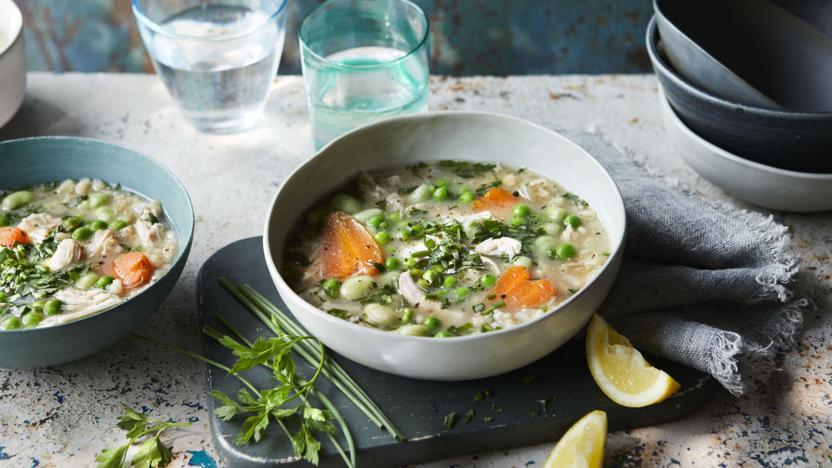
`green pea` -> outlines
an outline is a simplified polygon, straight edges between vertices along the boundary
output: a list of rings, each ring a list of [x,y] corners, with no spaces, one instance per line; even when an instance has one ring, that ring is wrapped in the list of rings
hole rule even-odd
[[[409,336],[427,336],[429,333],[429,329],[423,325],[419,324],[411,324],[409,325],[405,325],[401,327],[397,330],[399,334]]]
[[[440,186],[440,187],[436,189],[433,193],[433,199],[437,201],[443,201],[448,199],[449,198],[449,194],[448,190],[446,186]]]
[[[389,224],[385,221],[381,221],[378,225],[378,229],[382,230],[387,229],[388,225]]]
[[[1,291],[0,292],[0,303],[6,302],[8,295],[5,293]]]
[[[582,221],[577,215],[571,214],[564,218],[564,224],[568,225],[574,228],[581,226],[582,222]]]
[[[378,216],[382,216],[383,220],[383,210],[376,208],[371,208],[359,212],[353,215],[355,219],[362,223],[368,223],[372,219]]]
[[[405,227],[400,227],[396,235],[398,239],[402,241],[406,241],[410,240],[411,236],[410,229]]]
[[[547,207],[542,211],[544,215],[554,222],[559,223],[563,221],[567,213],[563,208],[550,206],[551,207]]]
[[[367,221],[367,224],[374,227],[379,227],[379,226],[384,220],[384,216],[380,214],[374,216]]]
[[[109,224],[109,229],[115,232],[119,231],[124,228],[127,227],[127,223],[125,221],[121,220],[117,220]]]
[[[454,293],[457,298],[457,299],[461,300],[467,297],[471,294],[471,290],[469,288],[465,287],[459,287],[455,289]]]
[[[399,312],[401,316],[401,321],[404,323],[408,323],[412,322],[414,314],[414,312],[412,308],[408,307],[404,307],[399,310]]]
[[[109,194],[101,192],[96,192],[89,194],[88,199],[91,206],[95,208],[103,206],[110,203],[111,197]]]
[[[526,256],[518,256],[513,259],[512,264],[514,265],[521,266],[527,268],[531,268],[532,264],[532,259]]]
[[[444,274],[444,269],[441,264],[435,264],[430,267],[430,269],[433,271],[439,274]]]
[[[496,283],[496,278],[495,276],[490,274],[486,274],[480,278],[480,283],[483,288],[488,289],[492,288]]]
[[[63,219],[61,225],[62,229],[67,232],[70,232],[82,226],[85,222],[79,217],[74,216],[70,216]]]
[[[516,217],[513,217],[510,224],[514,227],[519,227],[525,224],[526,223],[526,219],[522,217],[514,216]]]
[[[93,213],[95,218],[100,219],[108,223],[116,221],[116,216],[114,210],[108,206],[104,206],[95,209]]]
[[[335,278],[331,278],[326,280],[322,284],[322,288],[325,293],[330,297],[336,300],[340,295],[341,281]]]
[[[547,223],[542,225],[542,228],[545,233],[552,236],[556,235],[561,231],[562,225],[557,223]]]
[[[377,242],[381,244],[385,244],[389,242],[391,238],[390,234],[386,231],[381,231],[377,233],[376,233],[374,237]]]
[[[429,185],[423,184],[417,187],[413,192],[408,195],[408,201],[412,204],[424,202],[430,199],[433,193],[433,191]]]
[[[422,278],[423,279],[418,279],[416,282],[418,286],[424,290],[428,290],[430,287],[430,283],[429,281]]]
[[[37,300],[37,301],[32,302],[29,306],[31,309],[36,310],[42,310],[45,306],[45,301],[41,300]]]
[[[43,319],[43,315],[39,312],[35,311],[30,311],[21,317],[22,324],[26,327],[33,327],[40,323]]]
[[[334,196],[331,203],[333,207],[337,210],[344,212],[348,214],[353,214],[358,213],[361,209],[361,205],[359,201],[353,197],[345,194],[339,194]]]
[[[445,276],[443,283],[443,287],[448,288],[452,288],[457,282],[457,278],[454,276],[447,276],[446,278]]]
[[[513,209],[513,214],[518,217],[524,217],[528,216],[531,212],[531,211],[528,205],[524,204],[517,204]]]
[[[88,226],[95,231],[98,231],[103,230],[108,228],[108,224],[105,222],[101,220],[97,220],[95,221]]]
[[[47,302],[44,307],[44,311],[47,316],[52,316],[60,314],[63,303],[60,300],[54,299]]]
[[[104,275],[99,278],[94,285],[95,288],[99,289],[103,289],[107,287],[112,283],[114,279],[113,277],[108,275]]]
[[[366,320],[372,324],[382,328],[388,328],[398,324],[399,318],[395,312],[391,307],[375,303],[371,303],[364,306],[363,310]]]
[[[433,316],[429,316],[424,320],[423,325],[429,328],[429,329],[433,329],[437,328],[441,326],[441,322],[437,317]]]
[[[439,338],[446,338],[454,336],[453,334],[446,330],[442,330],[434,335],[434,337]]]
[[[385,269],[389,271],[394,271],[399,269],[401,265],[401,261],[398,258],[394,257],[388,257],[385,261]]]
[[[92,228],[86,227],[81,227],[74,230],[71,235],[73,239],[80,241],[86,240],[93,236],[94,232]]]
[[[33,193],[28,191],[19,191],[10,194],[3,199],[2,203],[0,203],[0,208],[1,208],[7,211],[11,211],[26,205],[33,201],[34,197]]]
[[[388,219],[390,222],[395,224],[400,222],[401,220],[401,214],[398,212],[394,212],[388,215]]]
[[[95,273],[89,272],[80,277],[76,282],[75,285],[78,289],[85,290],[91,289],[95,285],[99,278]]]
[[[340,288],[340,296],[347,300],[357,300],[367,294],[374,287],[375,283],[370,276],[362,275],[352,277],[344,281]]]
[[[8,216],[4,213],[0,213],[0,227],[4,227],[8,226],[10,222]]]
[[[573,244],[569,243],[564,243],[559,246],[556,251],[557,258],[560,259],[566,260],[574,258],[577,254],[577,249]]]
[[[458,198],[460,202],[467,204],[468,204],[472,203],[475,197],[474,193],[470,190],[468,189],[464,189],[460,194]]]
[[[4,330],[13,330],[21,328],[22,325],[20,319],[17,317],[13,316],[7,318],[0,323],[0,327]]]

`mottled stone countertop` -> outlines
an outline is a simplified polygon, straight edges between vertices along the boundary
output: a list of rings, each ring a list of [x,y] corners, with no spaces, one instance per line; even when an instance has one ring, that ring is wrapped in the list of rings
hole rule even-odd
[[[198,133],[182,119],[156,76],[32,73],[24,106],[14,121],[0,132],[0,139],[39,135],[78,135],[126,145],[158,158],[182,179],[193,199],[197,222],[194,247],[181,280],[163,307],[140,330],[195,350],[199,345],[194,292],[197,269],[210,254],[233,240],[259,234],[267,204],[286,174],[312,154],[303,83],[299,77],[280,77],[274,83],[265,118],[255,130],[241,135],[213,136]],[[788,355],[767,396],[733,398],[724,393],[684,421],[609,435],[608,461],[614,466],[827,466],[832,462],[832,319],[828,314],[831,280],[832,216],[773,213],[776,219],[790,226],[802,259],[802,271],[818,289],[817,308],[807,313],[805,331],[797,350]],[[122,433],[114,427],[122,403],[148,410],[159,417],[195,422],[174,440],[175,466],[216,466],[216,456],[211,446],[201,364],[128,338],[109,349],[72,364],[45,369],[0,371],[0,466],[88,466],[98,451],[121,440]],[[600,133],[704,197],[741,205],[685,167],[669,146],[657,107],[657,84],[653,76],[601,76],[587,76],[433,79],[430,108],[484,110],[515,115],[549,127],[589,130]],[[476,467],[539,466],[550,448],[550,444],[433,463],[430,467]]]

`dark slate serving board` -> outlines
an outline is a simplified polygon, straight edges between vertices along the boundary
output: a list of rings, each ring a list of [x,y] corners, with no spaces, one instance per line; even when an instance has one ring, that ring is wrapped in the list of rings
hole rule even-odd
[[[592,409],[607,411],[611,431],[657,424],[680,419],[707,401],[719,389],[713,379],[697,371],[651,356],[651,361],[674,376],[682,385],[683,391],[661,404],[641,409],[622,408],[610,401],[598,390],[587,369],[582,342],[571,341],[553,353],[522,369],[492,378],[461,382],[437,382],[413,380],[375,371],[338,356],[334,356],[408,438],[408,442],[397,442],[384,431],[377,428],[323,377],[319,387],[343,415],[353,433],[358,451],[358,465],[362,467],[386,467],[435,460],[447,457],[555,441],[576,419]],[[249,312],[217,284],[218,277],[224,276],[235,282],[248,283],[286,311],[272,284],[263,258],[261,237],[241,240],[224,247],[206,261],[199,273],[197,295],[201,323],[223,330],[215,315],[219,313],[250,338],[269,333]],[[278,426],[270,427],[266,437],[258,443],[242,447],[234,446],[233,440],[242,422],[242,417],[225,423],[214,416],[214,402],[209,399],[210,423],[215,444],[224,464],[230,467],[294,466],[305,464],[293,458],[290,443]],[[208,391],[218,389],[232,395],[240,388],[239,381],[209,366],[206,373]],[[230,365],[230,353],[206,336],[203,348],[207,356]],[[259,388],[274,386],[270,373],[264,368],[251,370],[246,376]],[[322,449],[320,466],[340,466],[343,462],[327,441]],[[453,411],[460,416],[453,430],[445,430],[443,419]],[[491,389],[491,396],[476,402],[473,395]],[[474,410],[474,417],[467,423],[465,414]]]

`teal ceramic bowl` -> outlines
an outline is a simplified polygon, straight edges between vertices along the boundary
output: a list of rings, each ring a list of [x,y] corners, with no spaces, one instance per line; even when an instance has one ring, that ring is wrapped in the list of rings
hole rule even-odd
[[[3,168],[0,172],[0,188],[11,189],[44,182],[68,179],[93,178],[112,183],[120,183],[124,188],[161,202],[166,218],[177,234],[179,250],[169,270],[146,290],[118,306],[76,321],[51,327],[6,331],[0,331],[0,368],[25,368],[55,365],[79,359],[108,347],[126,336],[159,308],[171,292],[183,269],[192,243],[194,220],[192,204],[184,186],[169,170],[153,159],[122,147],[90,139],[65,137],[40,137],[0,142],[0,160]]]

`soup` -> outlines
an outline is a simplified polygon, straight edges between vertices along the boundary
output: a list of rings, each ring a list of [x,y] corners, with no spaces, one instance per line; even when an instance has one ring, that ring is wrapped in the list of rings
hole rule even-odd
[[[0,192],[0,329],[7,330],[50,326],[69,322],[112,308],[141,292],[165,273],[177,252],[176,235],[165,222],[161,205],[157,202],[115,186],[96,180],[83,179],[37,185],[13,192]]]
[[[461,161],[443,161],[361,174],[339,193],[313,207],[292,234],[281,268],[296,292],[313,305],[334,316],[361,325],[408,335],[447,337],[490,332],[530,321],[547,313],[581,289],[607,261],[610,246],[604,228],[591,207],[577,195],[532,171],[505,166]]]

